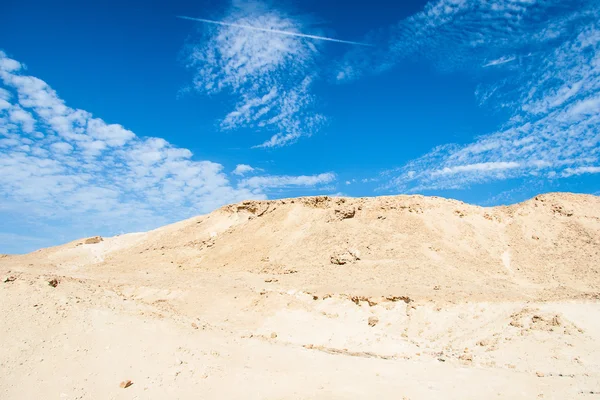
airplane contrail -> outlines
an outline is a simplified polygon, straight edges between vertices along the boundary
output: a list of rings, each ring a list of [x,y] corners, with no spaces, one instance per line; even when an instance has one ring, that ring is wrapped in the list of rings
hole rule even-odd
[[[301,37],[318,40],[329,41],[333,42],[357,45],[364,46],[374,46],[370,44],[343,40],[338,39],[292,32],[273,29],[262,28],[248,25],[244,25],[219,21],[198,18],[194,18],[185,16],[177,16],[177,18],[219,25],[235,27],[265,32],[269,32],[279,34],[291,36]]]

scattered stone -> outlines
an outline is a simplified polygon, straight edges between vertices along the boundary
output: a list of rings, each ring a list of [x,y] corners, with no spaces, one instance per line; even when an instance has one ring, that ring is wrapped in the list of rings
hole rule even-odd
[[[374,327],[379,321],[378,317],[372,316],[368,318],[368,325],[372,327]]]
[[[120,387],[124,389],[129,387],[134,384],[133,383],[131,380],[125,380],[127,381],[123,381],[120,383]]]
[[[539,237],[536,235],[532,235],[532,239],[537,240],[539,240]]]
[[[375,300],[371,298],[369,298],[365,296],[349,296],[349,299],[357,305],[361,306],[360,305],[361,302],[367,302],[370,307],[372,307],[378,304],[378,301]]]
[[[9,276],[5,278],[4,278],[3,282],[6,283],[15,281],[17,278],[14,276]]]
[[[49,281],[48,280],[48,285],[54,288],[56,288],[57,287],[59,282],[58,279],[54,278]]]
[[[545,375],[544,373],[537,371],[539,372],[536,372],[537,377],[544,377]]]
[[[486,339],[482,340],[481,339],[478,343],[477,341],[477,345],[483,347],[487,346],[489,344],[488,340],[484,340]]]
[[[193,322],[192,321],[191,325],[194,329],[198,329],[199,328],[197,324]]]
[[[331,264],[338,265],[343,265],[354,262],[360,260],[360,252],[355,249],[349,249],[349,250],[337,252],[333,254],[330,258]]]
[[[460,355],[459,359],[466,362],[472,362],[473,360],[473,356],[471,354],[467,353]]]
[[[360,306],[360,302],[363,301],[367,301],[367,297],[363,296],[351,296],[350,299],[351,301],[355,303],[355,304]]]
[[[347,263],[348,261],[344,258],[338,255],[332,255],[330,258],[330,263],[332,264],[339,265],[343,265]]]
[[[564,216],[570,217],[574,214],[572,213],[574,212],[566,210],[561,206],[553,205],[552,208],[552,210],[554,214],[558,214]]]
[[[387,301],[396,302],[400,300],[404,301],[407,304],[413,301],[412,299],[411,299],[407,296],[388,296],[385,298]]]
[[[265,282],[268,283],[273,283],[278,282],[278,279],[277,279],[271,278],[273,279],[266,279]]]
[[[438,285],[435,285],[433,289],[436,290],[436,291],[441,289],[442,288]]]
[[[354,207],[350,207],[348,208],[344,208],[336,209],[335,211],[335,215],[338,220],[348,219],[354,217],[356,213],[356,211]]]
[[[270,336],[273,340],[274,339],[278,337],[278,336],[276,332],[272,332]]]
[[[84,244],[95,244],[99,243],[103,241],[103,238],[99,236],[97,236],[89,238],[84,241]]]

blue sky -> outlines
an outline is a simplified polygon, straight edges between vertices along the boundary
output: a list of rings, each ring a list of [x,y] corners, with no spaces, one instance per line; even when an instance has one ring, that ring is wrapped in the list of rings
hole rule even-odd
[[[110,235],[148,229],[210,211],[223,204],[242,200],[312,195],[372,196],[407,193],[446,196],[481,205],[508,204],[548,191],[600,192],[600,1],[515,0],[365,1],[358,2],[286,1],[57,1],[7,0],[0,17],[0,253],[24,252],[90,235]],[[369,44],[365,46],[300,37],[296,33]],[[176,16],[207,19],[236,26],[211,24],[181,19]]]

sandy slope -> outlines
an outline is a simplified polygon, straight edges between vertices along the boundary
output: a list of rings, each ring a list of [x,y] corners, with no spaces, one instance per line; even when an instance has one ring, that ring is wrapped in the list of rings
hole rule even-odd
[[[356,199],[318,197],[244,203],[223,207],[216,212],[148,232],[94,240],[82,240],[25,255],[0,257],[0,277],[15,278],[0,284],[1,337],[0,360],[0,398],[114,399],[215,398],[285,399],[428,398],[596,398],[600,387],[600,197],[568,194],[547,194],[510,207],[482,208],[447,199],[409,196]],[[134,385],[122,390],[119,383],[130,378]],[[59,279],[56,288],[47,284],[53,278]]]

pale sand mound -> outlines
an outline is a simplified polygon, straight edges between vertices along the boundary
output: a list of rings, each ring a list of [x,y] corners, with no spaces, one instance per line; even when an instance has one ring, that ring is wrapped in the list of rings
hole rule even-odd
[[[0,398],[101,398],[191,398],[291,399],[422,398],[578,398],[600,392],[600,198],[586,195],[546,194],[512,207],[482,208],[436,197],[406,196],[355,199],[319,197],[266,201],[250,201],[222,208],[210,214],[151,231],[108,238],[89,238],[25,255],[0,257],[0,300],[2,347],[0,351]]]

